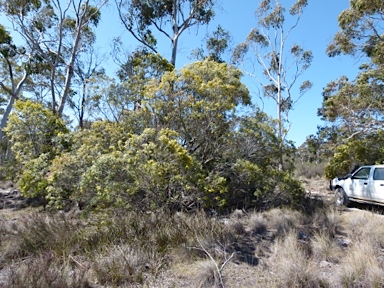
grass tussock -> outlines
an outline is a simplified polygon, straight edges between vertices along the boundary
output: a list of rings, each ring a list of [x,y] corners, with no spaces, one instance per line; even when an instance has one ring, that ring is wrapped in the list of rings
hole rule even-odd
[[[274,232],[275,237],[281,237],[286,235],[297,227],[301,226],[304,222],[304,215],[297,211],[286,209],[273,209],[264,213],[263,212],[263,216],[267,221],[268,225],[268,229]]]
[[[351,231],[353,236],[352,241],[357,242],[368,242],[372,244],[375,249],[380,250],[384,248],[384,233],[383,218],[378,216],[373,213],[365,212],[353,217],[348,217],[348,215],[344,215],[344,221],[346,224],[346,228]]]
[[[5,269],[5,287],[36,288],[65,288],[90,287],[86,277],[86,271],[85,267],[79,267],[70,261],[64,263],[62,258],[54,254],[54,252],[46,252],[36,257],[28,259],[24,261],[14,263]]]
[[[342,247],[336,242],[334,238],[330,237],[329,234],[325,234],[321,233],[322,234],[317,234],[312,238],[311,243],[312,259],[317,262],[325,261],[337,264],[344,253]]]
[[[312,261],[310,261],[309,254],[307,247],[308,244],[297,241],[297,235],[294,233],[288,233],[284,239],[279,239],[273,246],[273,255],[270,260],[270,268],[276,276],[276,281],[279,287],[321,287],[322,283],[316,271],[316,267]]]
[[[136,248],[133,249],[127,245],[117,245],[119,246],[108,247],[104,253],[95,259],[92,269],[97,280],[97,282],[103,285],[114,286],[120,286],[124,284],[143,284],[145,279],[144,274],[148,277],[155,277],[163,265],[161,256],[157,255],[155,251],[138,249]]]
[[[264,217],[262,213],[252,213],[249,218],[247,222],[247,226],[249,231],[253,234],[256,235],[260,234],[262,235],[266,233],[267,232],[268,222],[266,218]]]
[[[192,266],[193,281],[196,285],[197,288],[201,288],[220,287],[221,285],[220,277],[218,272],[217,269],[215,262],[210,259],[205,260],[198,261]]]
[[[225,217],[207,215],[203,212],[168,214],[160,211],[156,213],[136,213],[117,210],[66,218],[66,214],[30,213],[16,218],[4,216],[0,224],[0,287],[188,287],[231,287],[235,285],[244,287],[384,287],[384,220],[382,216],[371,212],[350,210],[342,212],[329,208],[317,208],[310,214],[288,209],[274,209],[263,212],[238,210]]]
[[[377,252],[373,246],[371,242],[362,243],[362,242],[354,245],[348,252],[346,256],[342,259],[341,264],[343,268],[341,275],[342,279],[342,283],[344,287],[383,287],[384,285],[383,263],[380,262],[377,256]]]

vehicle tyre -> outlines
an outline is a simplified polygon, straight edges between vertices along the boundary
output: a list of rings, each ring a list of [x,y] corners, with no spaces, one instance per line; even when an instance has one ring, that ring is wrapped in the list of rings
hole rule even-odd
[[[348,207],[350,203],[349,199],[342,187],[338,187],[335,191],[335,202],[336,206],[341,207],[343,206]]]

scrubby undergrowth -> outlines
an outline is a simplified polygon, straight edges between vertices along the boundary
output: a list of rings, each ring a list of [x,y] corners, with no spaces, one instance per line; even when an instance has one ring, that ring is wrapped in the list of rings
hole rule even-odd
[[[345,211],[334,210],[331,206],[317,209],[310,214],[287,209],[275,209],[263,212],[237,210],[226,217],[213,217],[201,212],[191,214],[179,213],[170,215],[162,212],[141,213],[113,210],[96,214],[58,213],[52,214],[30,210],[22,212],[2,210],[0,225],[1,256],[0,261],[0,287],[219,287],[382,287],[384,283],[384,255],[382,251],[384,244],[384,218],[377,213],[351,210]]]

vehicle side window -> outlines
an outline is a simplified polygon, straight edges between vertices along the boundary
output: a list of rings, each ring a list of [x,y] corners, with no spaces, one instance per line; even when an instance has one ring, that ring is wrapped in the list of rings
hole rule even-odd
[[[376,168],[373,175],[373,179],[376,180],[384,180],[384,168]]]
[[[362,168],[356,172],[353,176],[354,179],[368,179],[371,168],[369,167],[365,167],[367,168]]]

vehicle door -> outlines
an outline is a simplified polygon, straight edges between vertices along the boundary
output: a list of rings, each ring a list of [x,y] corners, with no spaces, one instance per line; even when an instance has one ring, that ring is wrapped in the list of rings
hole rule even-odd
[[[374,168],[373,176],[373,180],[371,184],[370,185],[370,189],[372,190],[372,194],[373,200],[384,203],[384,167],[378,167]]]
[[[351,178],[352,181],[351,185],[352,191],[351,190],[352,197],[359,198],[367,199],[371,199],[371,192],[368,185],[368,181],[371,170],[371,167],[363,167],[361,168],[355,172]]]

